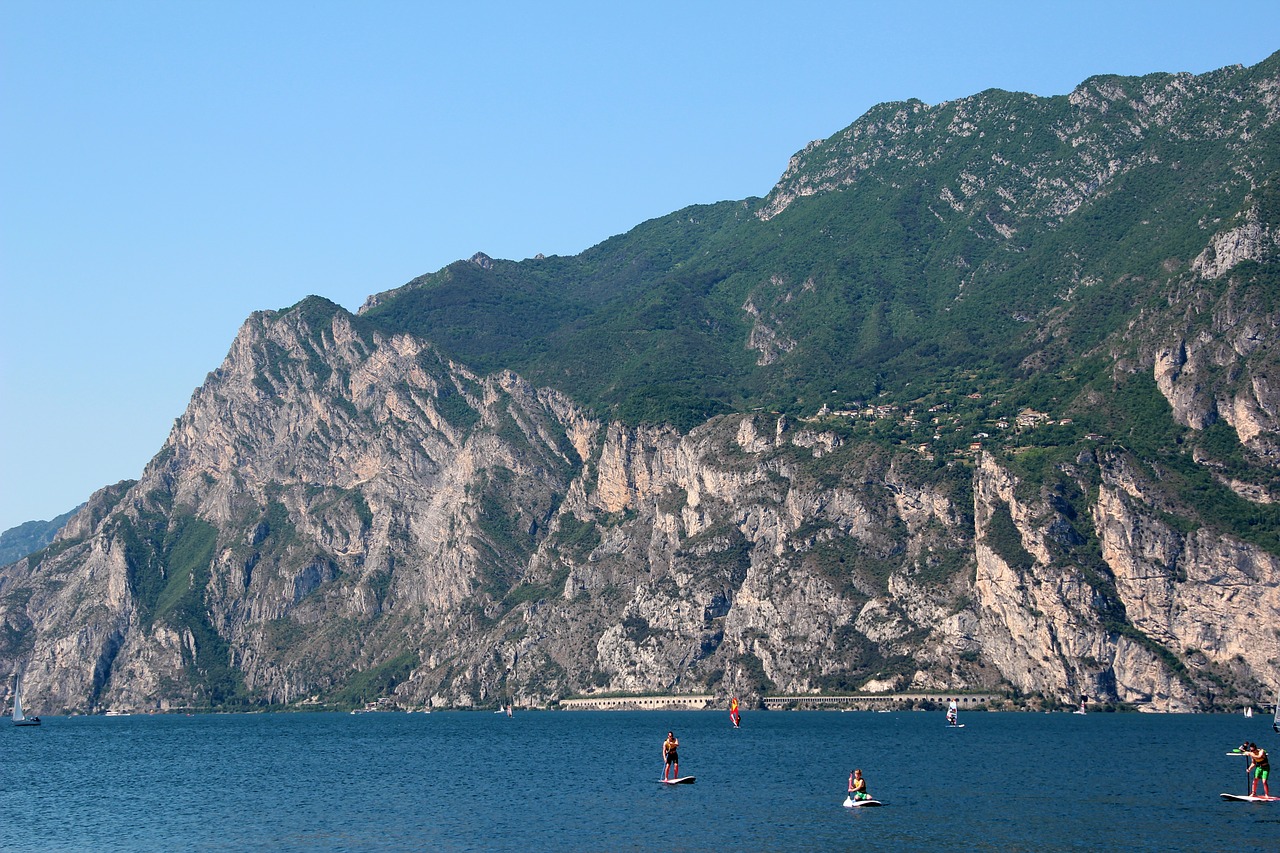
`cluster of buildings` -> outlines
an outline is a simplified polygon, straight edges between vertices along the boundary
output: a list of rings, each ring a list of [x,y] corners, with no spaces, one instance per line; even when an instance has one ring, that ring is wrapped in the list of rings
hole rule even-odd
[[[824,405],[814,420],[836,417],[858,422],[873,422],[890,420],[914,432],[932,427],[934,431],[931,440],[916,443],[911,446],[919,453],[933,460],[938,443],[943,441],[946,436],[943,430],[954,425],[954,432],[964,432],[969,424],[956,414],[948,415],[955,408],[949,403],[940,403],[930,406],[922,415],[913,410],[904,411],[898,404],[869,404],[855,403],[852,408],[832,409]],[[1055,419],[1048,414],[1026,406],[1011,418],[1004,416],[986,422],[987,428],[1000,431],[1013,430],[1023,432],[1047,425],[1071,425],[1072,418]],[[975,456],[982,449],[982,440],[991,438],[991,432],[978,431],[973,433],[967,445],[952,449],[952,454],[958,456]],[[963,396],[965,400],[980,401],[984,395],[976,392]],[[1086,437],[1095,440],[1101,437],[1092,434]]]

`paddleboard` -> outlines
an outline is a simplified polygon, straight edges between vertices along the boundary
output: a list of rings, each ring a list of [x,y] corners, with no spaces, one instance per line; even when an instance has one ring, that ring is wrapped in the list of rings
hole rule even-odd
[[[668,779],[658,780],[660,783],[668,785],[683,784],[693,784],[697,778],[693,776],[686,776],[673,779]]]
[[[1258,802],[1270,802],[1280,800],[1280,797],[1274,796],[1267,797],[1263,796],[1240,795],[1223,793],[1220,795],[1224,800],[1231,801]]]
[[[954,725],[948,724],[944,727],[949,728],[962,728],[966,725],[964,724],[956,724]]]
[[[847,808],[874,806],[879,806],[883,805],[880,801],[872,799],[856,800],[850,796],[844,801],[843,806]]]

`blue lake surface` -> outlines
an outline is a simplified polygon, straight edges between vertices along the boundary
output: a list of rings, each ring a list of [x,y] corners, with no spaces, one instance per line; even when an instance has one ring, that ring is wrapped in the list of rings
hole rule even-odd
[[[218,715],[46,718],[42,728],[0,730],[0,851],[133,851],[672,850],[676,851],[937,850],[991,851],[1120,850],[1201,851],[1280,848],[1280,804],[1229,803],[1217,795],[1245,792],[1245,759],[1224,754],[1245,739],[1257,741],[1280,759],[1280,741],[1267,718],[1195,715],[976,713],[962,714],[963,730],[947,729],[941,712],[745,712],[741,730],[732,730],[725,712],[518,712],[512,718],[485,712]],[[662,787],[661,744],[670,729],[680,738],[681,773],[698,776],[696,785]],[[859,766],[884,809],[842,808],[849,771]]]

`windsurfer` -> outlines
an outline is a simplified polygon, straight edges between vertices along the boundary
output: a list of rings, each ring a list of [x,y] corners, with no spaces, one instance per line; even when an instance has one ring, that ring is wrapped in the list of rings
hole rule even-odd
[[[958,708],[956,700],[950,699],[946,717],[947,725],[955,727],[958,723]]]

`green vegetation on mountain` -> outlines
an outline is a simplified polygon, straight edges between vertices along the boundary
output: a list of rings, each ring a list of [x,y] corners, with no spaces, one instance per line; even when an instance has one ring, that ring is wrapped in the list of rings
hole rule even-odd
[[[1248,176],[1233,148],[1217,142],[1223,126],[1250,120],[1268,107],[1245,99],[1224,116],[1220,100],[1177,97],[1171,74],[1138,79],[1098,77],[1080,86],[1078,98],[1043,98],[995,90],[931,108],[916,102],[882,105],[803,155],[769,198],[691,207],[649,222],[575,256],[480,264],[461,261],[385,295],[362,318],[380,331],[408,331],[433,341],[452,357],[481,370],[508,368],[626,422],[667,422],[686,429],[719,412],[760,408],[807,416],[871,401],[896,403],[995,388],[1008,414],[1029,406],[1059,417],[1096,374],[1095,349],[1183,280],[1214,229],[1252,204],[1276,224],[1274,173],[1279,152],[1274,133],[1250,143]],[[1251,80],[1275,74],[1278,57],[1249,70],[1227,69],[1195,80],[1243,93]],[[843,169],[851,172],[835,186],[797,197],[766,221],[780,196]],[[1251,273],[1269,305],[1276,301],[1276,273],[1258,268]],[[1174,113],[1161,123],[1152,118],[1160,109]],[[910,128],[892,136],[895,119]]]
[[[183,634],[184,662],[197,693],[210,707],[226,707],[244,703],[244,688],[240,674],[231,664],[228,644],[210,622],[210,614],[204,600],[204,591],[208,588],[218,530],[207,522],[187,514],[153,511],[141,512],[136,520],[120,513],[112,522],[113,531],[123,541],[128,581],[139,607],[140,615],[148,626],[163,624]]]

